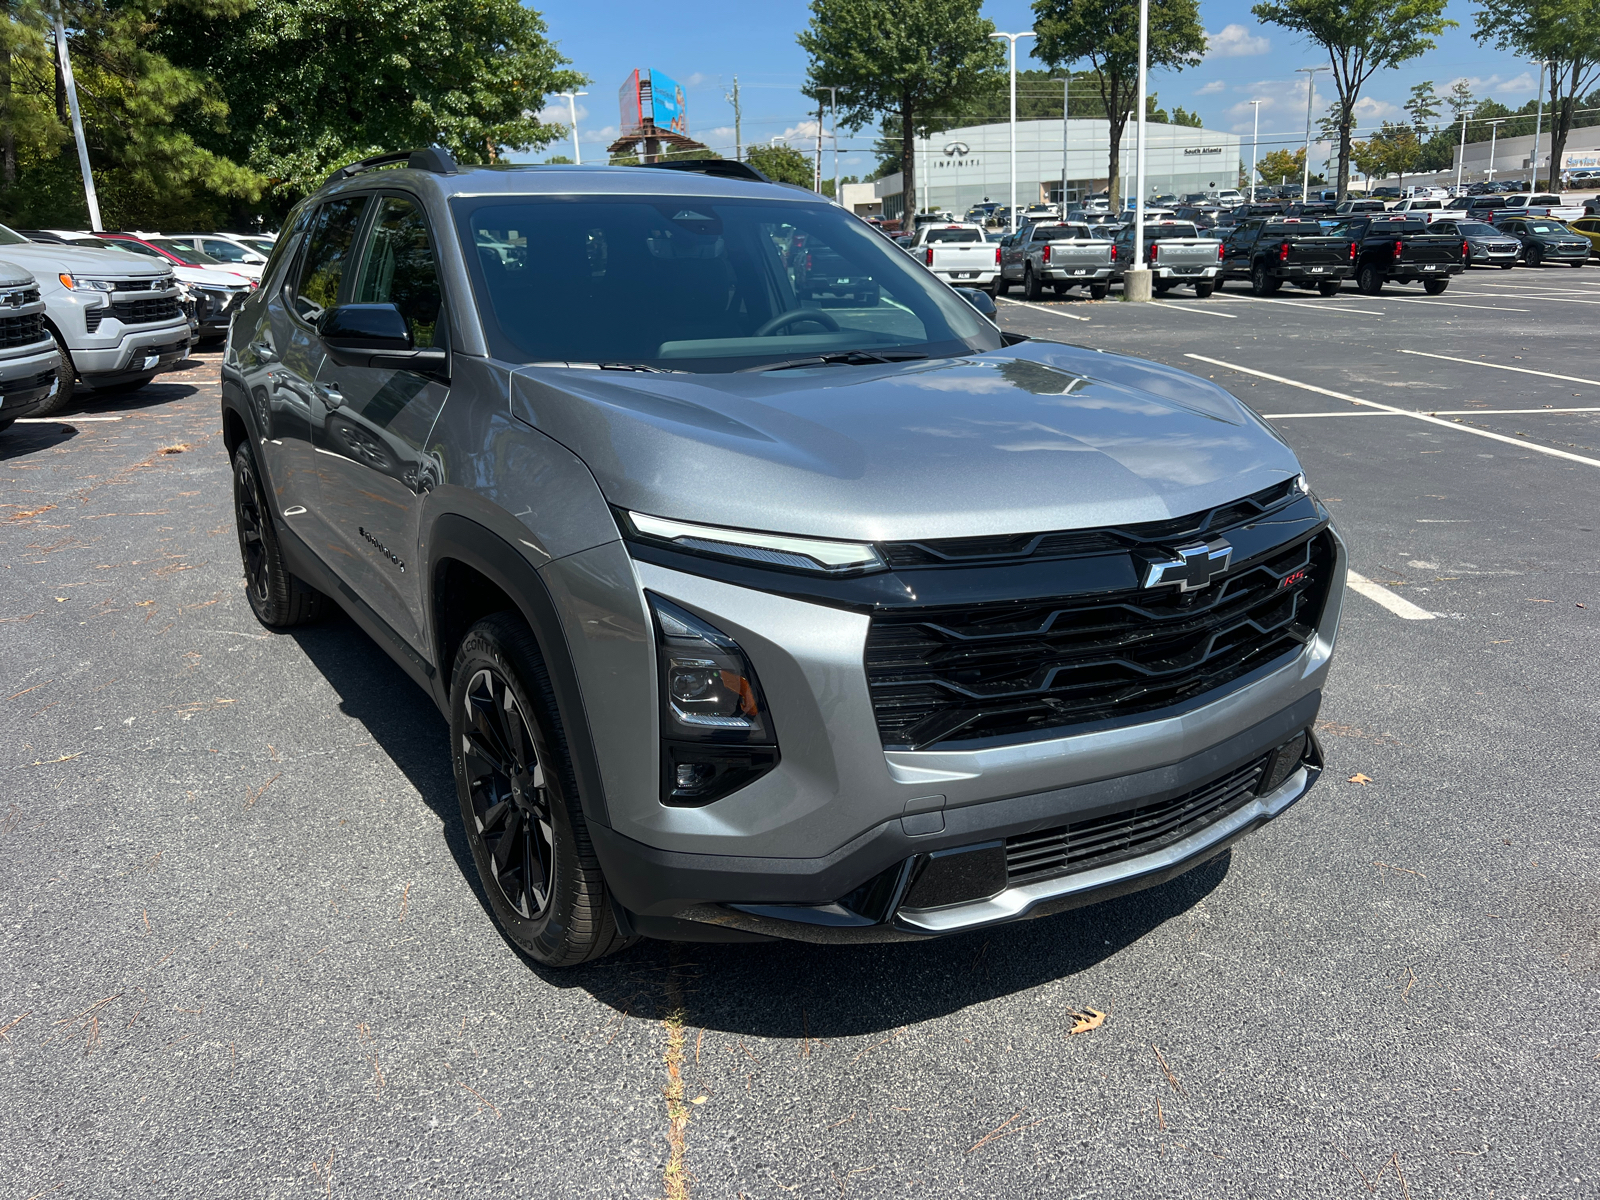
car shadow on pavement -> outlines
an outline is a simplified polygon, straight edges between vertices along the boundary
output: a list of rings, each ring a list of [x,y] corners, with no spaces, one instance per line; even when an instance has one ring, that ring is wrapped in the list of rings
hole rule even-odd
[[[80,432],[68,424],[13,424],[0,435],[0,461],[5,461],[56,447],[78,436]]]
[[[75,394],[69,408],[58,415],[60,419],[70,422],[74,414],[91,415],[103,415],[124,412],[135,412],[187,399],[199,392],[198,381],[164,376],[131,392],[121,392],[84,390]],[[205,364],[193,363],[193,368],[200,369]]]

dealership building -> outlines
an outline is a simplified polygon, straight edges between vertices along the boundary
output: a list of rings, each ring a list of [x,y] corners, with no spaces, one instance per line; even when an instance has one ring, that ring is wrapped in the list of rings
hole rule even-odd
[[[914,152],[919,207],[960,212],[982,201],[1009,203],[1011,170],[1009,122],[958,128],[919,140]],[[1064,182],[1068,202],[1107,188],[1109,121],[1073,118],[1064,122],[1060,119],[1019,121],[1016,126],[1017,204],[1024,205],[1061,199]],[[1236,135],[1195,127],[1147,123],[1146,194],[1183,194],[1238,186],[1242,140]],[[903,183],[899,172],[874,182],[874,193],[886,217],[900,216],[903,208]],[[1125,195],[1133,191],[1138,133],[1136,123],[1128,122],[1120,145]]]

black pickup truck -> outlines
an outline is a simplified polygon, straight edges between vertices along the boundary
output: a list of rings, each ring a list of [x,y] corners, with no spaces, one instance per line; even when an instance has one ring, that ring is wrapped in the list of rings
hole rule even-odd
[[[1352,218],[1328,230],[1328,234],[1355,246],[1355,276],[1359,290],[1368,295],[1377,295],[1386,283],[1411,283],[1420,280],[1429,295],[1438,295],[1447,289],[1450,276],[1461,273],[1471,252],[1460,235],[1431,233],[1426,221],[1376,215]]]
[[[1327,235],[1318,221],[1252,218],[1241,222],[1223,239],[1224,278],[1248,278],[1255,296],[1273,295],[1286,282],[1301,288],[1316,287],[1322,296],[1331,297],[1339,292],[1343,280],[1350,278],[1355,266],[1355,243],[1348,238]]]

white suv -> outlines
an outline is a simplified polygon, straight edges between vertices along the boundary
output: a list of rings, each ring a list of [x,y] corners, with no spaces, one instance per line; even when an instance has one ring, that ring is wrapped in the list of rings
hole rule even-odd
[[[159,235],[165,240],[183,243],[216,259],[228,270],[258,282],[268,257],[247,243],[243,236],[227,234],[184,234]]]

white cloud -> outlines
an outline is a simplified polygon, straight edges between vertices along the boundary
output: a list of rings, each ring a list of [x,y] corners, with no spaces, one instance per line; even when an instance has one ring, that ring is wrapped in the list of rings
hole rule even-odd
[[[1482,97],[1496,95],[1511,97],[1522,96],[1532,97],[1538,86],[1537,76],[1532,72],[1526,70],[1513,77],[1506,78],[1497,73],[1484,77],[1460,77],[1451,80],[1437,91],[1440,96],[1447,94],[1456,83],[1464,80],[1475,96]]]
[[[1380,100],[1370,96],[1359,97],[1354,109],[1355,124],[1362,129],[1379,126],[1384,120],[1393,120],[1405,116],[1400,106]]]
[[[694,72],[685,79],[681,81],[686,88],[696,88],[708,83],[716,83],[721,77],[700,72]]]
[[[1227,85],[1224,81],[1219,79],[1207,83],[1194,92],[1195,95],[1210,95],[1219,94],[1227,90]]]
[[[1217,33],[1207,33],[1206,57],[1210,59],[1255,56],[1270,52],[1270,43],[1268,39],[1253,33],[1244,24],[1230,23]]]

